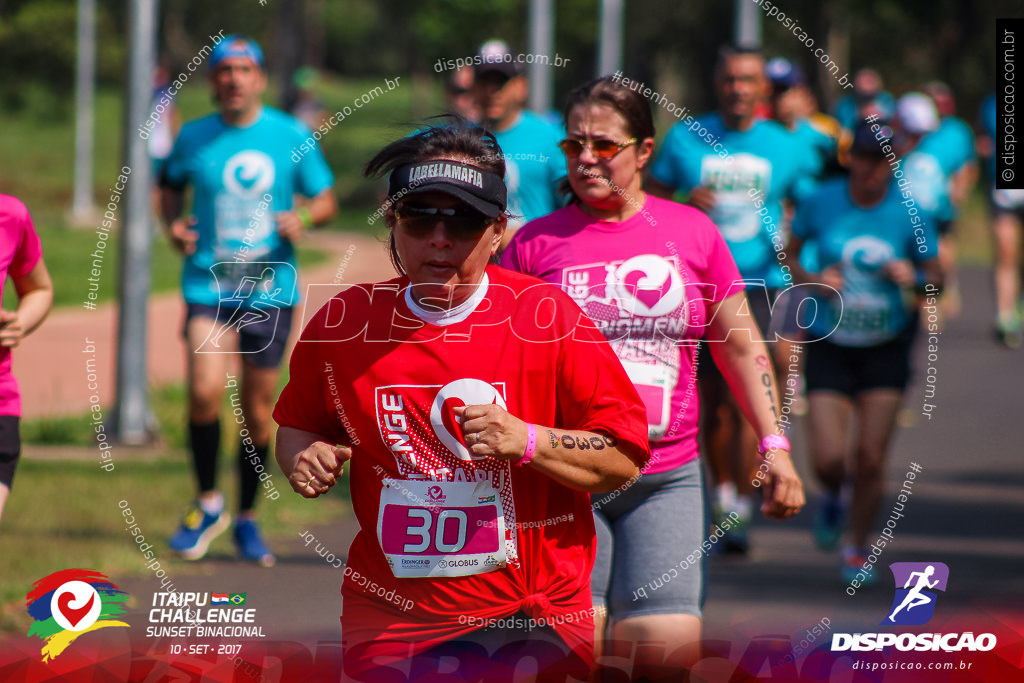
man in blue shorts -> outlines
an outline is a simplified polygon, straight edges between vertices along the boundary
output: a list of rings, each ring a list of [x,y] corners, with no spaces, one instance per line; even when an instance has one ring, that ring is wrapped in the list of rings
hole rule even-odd
[[[813,164],[809,147],[778,123],[755,118],[755,110],[768,91],[764,58],[758,50],[730,47],[721,49],[715,70],[715,88],[719,106],[718,111],[695,119],[686,117],[670,129],[653,164],[647,188],[652,195],[670,199],[677,190],[688,193],[688,203],[704,211],[719,228],[747,285],[751,309],[767,342],[795,338],[795,324],[787,325],[788,296],[775,300],[778,292],[793,283],[786,264],[783,201],[795,197]],[[728,552],[746,553],[748,548],[745,527],[752,513],[758,437],[743,419],[725,381],[706,352],[701,355],[699,367],[705,433],[704,441],[715,483],[715,516],[719,522],[735,511],[744,524],[733,525],[723,539],[723,546]],[[777,358],[790,355],[776,344],[773,355]],[[776,372],[786,364],[776,361]]]
[[[311,226],[328,221],[336,212],[332,174],[317,146],[293,162],[293,154],[311,133],[294,118],[260,103],[266,84],[262,51],[254,41],[230,35],[215,46],[209,58],[210,82],[220,111],[184,125],[160,178],[162,211],[170,242],[185,255],[182,282],[186,309],[184,336],[186,341],[189,406],[189,440],[199,493],[197,502],[170,541],[171,548],[190,561],[204,557],[211,541],[230,525],[230,516],[224,509],[224,497],[216,488],[218,450],[221,439],[220,410],[226,388],[232,388],[233,424],[239,435],[240,501],[233,539],[241,558],[269,566],[275,561],[260,534],[252,511],[261,480],[269,491],[266,466],[279,369],[291,327],[293,307],[298,303],[294,245]],[[241,381],[230,374],[229,357],[236,352],[241,356]],[[191,213],[185,213],[185,189],[192,186]],[[310,200],[296,208],[295,193]]]
[[[800,282],[825,284],[835,292],[816,287],[815,306],[807,308],[809,335],[818,340],[806,347],[806,372],[812,464],[824,492],[814,522],[814,537],[819,548],[830,551],[839,545],[849,527],[841,552],[840,575],[844,583],[867,585],[874,580],[870,543],[884,496],[885,470],[899,413],[911,374],[911,354],[923,297],[942,288],[935,220],[927,208],[909,201],[914,189],[895,174],[888,157],[892,131],[882,119],[859,126],[852,139],[849,179],[830,179],[798,207],[788,248],[796,259],[808,239],[818,244],[820,271],[804,273],[795,260],[793,274]],[[899,109],[913,128],[928,124],[926,113],[916,120],[912,108],[900,102]]]

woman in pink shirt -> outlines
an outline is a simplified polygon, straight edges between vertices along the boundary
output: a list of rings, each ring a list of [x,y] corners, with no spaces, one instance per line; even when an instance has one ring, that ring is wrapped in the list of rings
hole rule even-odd
[[[666,669],[686,668],[696,659],[701,630],[702,576],[701,561],[723,532],[707,533],[698,461],[698,404],[695,361],[697,345],[705,339],[748,419],[763,438],[764,464],[753,476],[765,490],[764,515],[780,519],[794,515],[804,503],[803,489],[777,425],[779,396],[768,353],[752,318],[746,312],[746,298],[737,268],[716,226],[701,211],[645,194],[641,188],[643,169],[652,157],[654,130],[650,104],[644,97],[608,76],[589,83],[570,93],[566,114],[568,137],[560,145],[568,160],[568,181],[573,195],[570,205],[522,227],[504,254],[503,265],[561,286],[594,321],[615,350],[646,405],[652,458],[643,475],[629,486],[593,499],[599,549],[592,579],[596,612],[606,607],[610,615],[612,656],[628,656],[639,641],[664,643],[665,651],[637,647],[633,676],[659,677]]]
[[[51,280],[42,258],[41,244],[28,211],[22,202],[12,196],[0,195],[0,297],[8,276],[13,280],[18,299],[16,311],[0,310],[0,517],[11,488],[20,449],[19,423],[21,406],[18,384],[12,373],[11,348],[17,346],[23,338],[37,328],[46,316],[52,304],[53,292]]]

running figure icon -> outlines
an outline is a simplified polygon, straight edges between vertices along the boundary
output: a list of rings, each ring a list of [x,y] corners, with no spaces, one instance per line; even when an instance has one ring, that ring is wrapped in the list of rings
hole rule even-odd
[[[904,599],[896,609],[887,618],[895,624],[895,615],[905,607],[908,612],[914,607],[924,605],[932,602],[933,598],[921,593],[924,588],[932,589],[939,583],[939,578],[932,582],[928,580],[935,572],[935,566],[929,565],[924,571],[911,573],[903,587],[905,589],[909,587],[915,576],[919,577],[917,583],[907,594]]]
[[[282,292],[281,286],[271,290],[271,286],[274,282],[275,270],[271,267],[264,267],[259,277],[243,276],[231,297],[221,300],[220,304],[234,306],[234,311],[228,321],[217,330],[213,331],[208,341],[215,347],[220,348],[220,340],[227,331],[237,329],[240,333],[242,328],[252,324],[270,320],[272,316],[268,309],[278,309],[287,305],[287,301],[278,299]],[[248,302],[251,307],[247,308],[242,305]]]

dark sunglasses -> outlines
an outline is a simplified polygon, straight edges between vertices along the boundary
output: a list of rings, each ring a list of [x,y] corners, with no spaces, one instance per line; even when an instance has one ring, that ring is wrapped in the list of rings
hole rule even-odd
[[[620,143],[609,140],[582,140],[575,138],[566,138],[558,143],[559,147],[567,157],[578,157],[589,146],[595,156],[601,159],[611,159],[624,149],[638,142],[635,137]]]
[[[439,220],[443,223],[451,236],[458,238],[475,238],[480,236],[487,228],[494,219],[486,216],[470,208],[439,208],[404,204],[396,207],[395,214],[398,221],[405,230],[413,235],[420,236],[427,234],[433,230]]]

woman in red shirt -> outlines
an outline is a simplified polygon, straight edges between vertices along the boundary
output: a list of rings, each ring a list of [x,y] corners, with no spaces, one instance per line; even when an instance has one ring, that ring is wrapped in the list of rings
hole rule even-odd
[[[310,320],[292,354],[289,382],[276,406],[278,460],[296,492],[312,499],[334,486],[349,459],[353,505],[360,529],[350,549],[343,587],[342,628],[347,676],[372,680],[383,666],[412,680],[436,673],[436,659],[455,654],[462,679],[511,676],[521,656],[538,660],[545,675],[586,677],[594,642],[589,577],[594,558],[595,535],[588,493],[610,491],[635,478],[649,458],[644,408],[626,373],[592,322],[558,288],[492,265],[507,223],[502,153],[491,133],[458,123],[430,128],[386,146],[367,166],[367,175],[389,175],[390,254],[401,276],[387,282],[354,286],[338,294]]]

